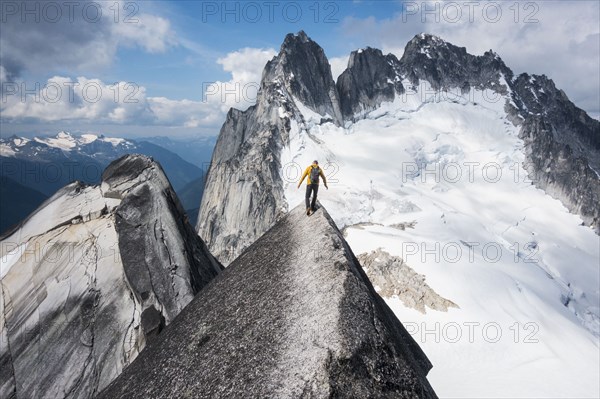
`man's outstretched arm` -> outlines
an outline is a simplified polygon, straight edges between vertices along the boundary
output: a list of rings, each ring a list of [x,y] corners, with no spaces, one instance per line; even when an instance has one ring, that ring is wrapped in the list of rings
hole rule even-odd
[[[304,172],[301,178],[299,184],[298,182],[298,187],[299,189],[301,185],[304,180],[308,175],[309,171],[308,167]]]

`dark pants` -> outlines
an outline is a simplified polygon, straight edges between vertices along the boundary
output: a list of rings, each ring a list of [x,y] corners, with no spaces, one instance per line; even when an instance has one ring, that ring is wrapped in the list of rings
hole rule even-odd
[[[319,185],[317,184],[307,184],[306,191],[305,200],[306,204],[306,208],[310,208],[314,211],[315,209]],[[310,200],[311,192],[313,194],[312,203]]]

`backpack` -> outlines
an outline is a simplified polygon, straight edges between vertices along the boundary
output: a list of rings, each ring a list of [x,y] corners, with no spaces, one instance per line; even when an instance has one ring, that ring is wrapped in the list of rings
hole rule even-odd
[[[311,184],[318,184],[319,182],[320,168],[317,166],[312,166],[310,173],[310,180]]]

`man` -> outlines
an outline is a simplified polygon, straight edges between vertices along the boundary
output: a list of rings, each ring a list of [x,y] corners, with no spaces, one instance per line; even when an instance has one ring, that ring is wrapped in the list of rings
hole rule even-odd
[[[318,165],[318,161],[314,160],[312,165],[308,166],[304,172],[298,185],[298,189],[306,177],[307,179],[307,185],[305,198],[307,211],[306,212],[309,217],[312,212],[316,211],[316,202],[319,185],[319,177],[323,178],[322,179],[327,190],[328,188],[326,178],[322,170]],[[311,203],[310,200],[311,192],[313,196]]]

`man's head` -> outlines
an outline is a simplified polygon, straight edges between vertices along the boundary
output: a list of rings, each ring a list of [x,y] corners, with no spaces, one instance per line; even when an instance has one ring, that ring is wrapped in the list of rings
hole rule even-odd
[[[314,160],[313,163],[313,165],[318,165],[318,161],[316,160]]]

